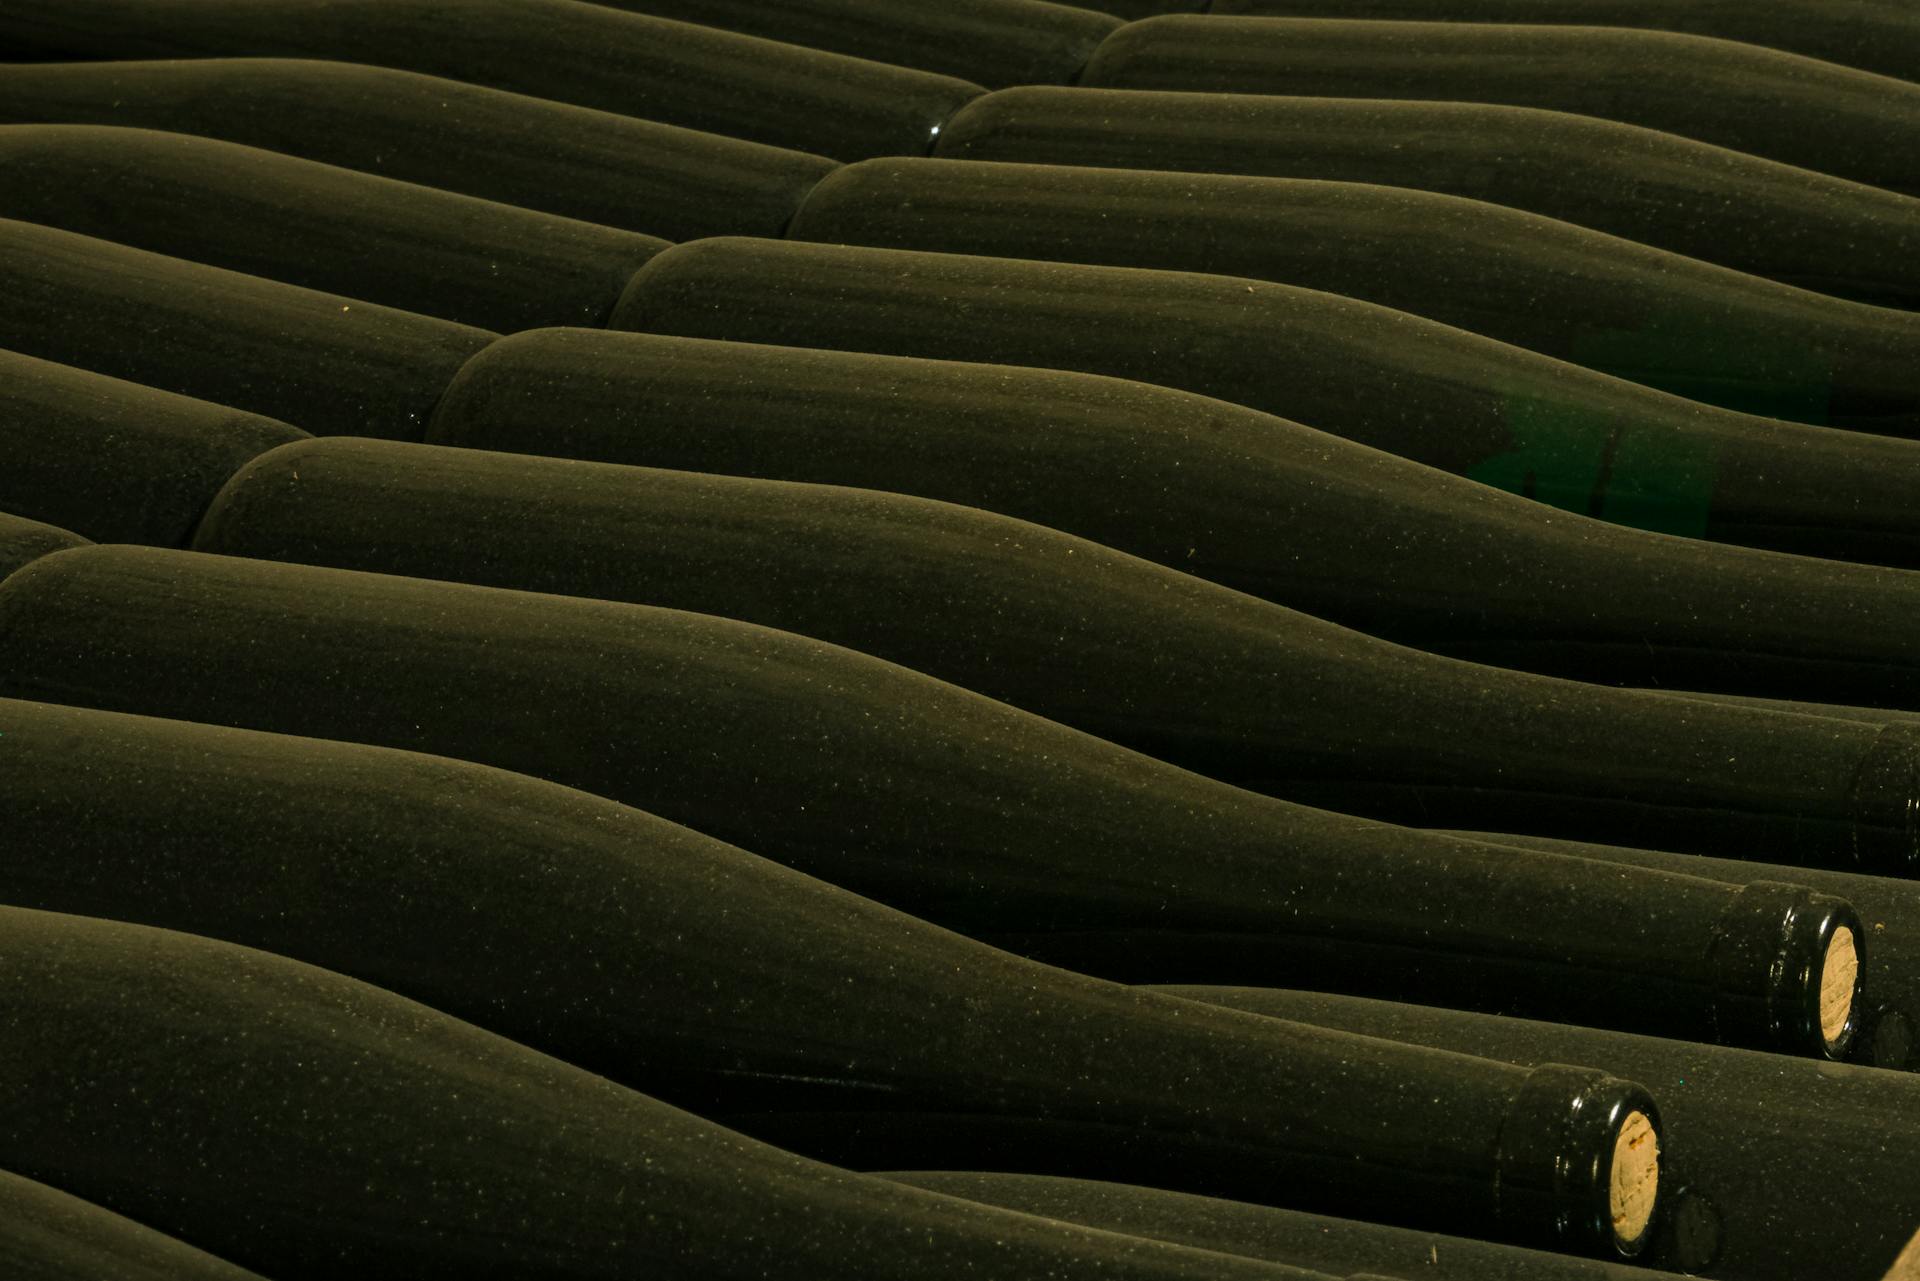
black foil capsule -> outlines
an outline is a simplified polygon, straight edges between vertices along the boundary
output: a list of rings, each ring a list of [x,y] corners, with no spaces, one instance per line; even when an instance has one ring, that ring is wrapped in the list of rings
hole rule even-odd
[[[140,127],[216,138],[671,240],[726,233],[779,235],[805,193],[837,163],[824,157],[391,68],[311,60],[236,58],[11,65],[0,79],[0,120],[15,123],[70,123]]]
[[[1910,308],[1920,307],[1920,202],[1903,195],[1653,130],[1564,112],[1486,104],[1035,87],[995,91],[964,106],[942,132],[935,154],[950,158],[1342,180],[1437,191],[1509,205],[1728,267],[1839,296]]]

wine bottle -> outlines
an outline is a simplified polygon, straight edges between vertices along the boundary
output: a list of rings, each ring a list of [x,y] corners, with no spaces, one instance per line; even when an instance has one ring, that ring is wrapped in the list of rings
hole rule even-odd
[[[177,546],[186,542],[215,493],[245,461],[275,446],[306,438],[306,433],[272,419],[0,349],[0,509],[62,526],[95,541]]]
[[[968,81],[570,0],[219,0],[183,8],[166,0],[24,0],[0,12],[0,48],[79,59],[232,56],[303,57],[398,68],[837,158],[924,152],[955,109],[984,90]]]
[[[667,245],[666,241],[220,141],[141,129],[57,126],[0,126],[0,161],[15,178],[0,195],[0,217],[50,226],[146,250],[507,333],[548,324],[603,324],[631,274]]]
[[[0,1153],[16,1168],[282,1281],[401,1275],[435,1281],[499,1274],[539,1281],[607,1281],[644,1274],[714,1277],[882,1278],[961,1268],[983,1275],[1313,1281],[1314,1274],[1034,1219],[834,1169],[766,1146],[373,986],[277,956],[183,933],[7,907],[0,910],[0,986],[10,1014],[0,1079],[13,1106],[0,1128]],[[1383,1054],[1486,1084],[1493,1122],[1518,1099],[1548,1098],[1548,1083],[1580,1078],[1597,1104],[1639,1099],[1633,1087],[1564,1067],[1535,1072],[1380,1043]],[[1314,1032],[1309,1041],[1371,1049],[1376,1042]],[[1148,1002],[1209,1019],[1196,1004],[1142,996]],[[1226,1016],[1257,1037],[1263,1030],[1249,1016]]]
[[[1436,193],[1364,184],[885,157],[850,165],[827,177],[808,197],[787,234],[797,240],[1200,272],[1280,282],[1365,299],[1682,396],[1758,415],[1902,436],[1920,435],[1920,314],[1849,302],[1733,271],[1513,209]]]
[[[599,0],[621,9],[718,27],[732,31],[952,76],[992,88],[1028,83],[1072,83],[1100,41],[1122,24],[1119,19],[1083,7],[1036,0],[950,0],[938,6],[903,6],[880,0]]]
[[[1523,1065],[1577,1052],[1610,1071],[1630,1070],[1673,1085],[1662,1097],[1674,1158],[1665,1164],[1668,1187],[1697,1189],[1705,1228],[1717,1217],[1722,1248],[1708,1274],[1766,1281],[1793,1281],[1810,1276],[1877,1278],[1911,1233],[1920,1202],[1910,1172],[1920,1133],[1915,1108],[1920,1101],[1920,1077],[1865,1068],[1798,1063],[1775,1056],[1661,1039],[1295,991],[1180,988],[1178,994],[1278,1017],[1440,1049],[1470,1046],[1472,1052]]]
[[[1862,991],[1870,995],[1858,1003],[1855,1013],[1858,1023],[1851,1060],[1880,1068],[1914,1070],[1920,1067],[1920,1055],[1914,1054],[1920,1027],[1920,921],[1920,891],[1909,881],[1825,869],[1799,868],[1791,874],[1796,881],[1856,905],[1869,944],[1858,958]],[[1445,834],[1477,842],[1741,884],[1780,875],[1778,868],[1743,861],[1530,836],[1472,831],[1453,831]]]
[[[1733,41],[1635,28],[1476,23],[1220,17],[1167,16],[1130,24],[1100,43],[1080,81],[1090,87],[1140,90],[1269,93],[1340,98],[1479,102],[1562,111],[1634,124],[1914,196],[1920,193],[1920,85],[1803,56]]]
[[[66,530],[38,521],[13,515],[0,509],[0,579],[36,559],[54,552],[87,545],[88,541]]]
[[[0,218],[0,348],[260,414],[318,432],[418,435],[445,385],[464,360],[497,336],[490,331],[173,258],[55,229]]]
[[[1899,670],[1912,662],[1912,575],[1658,536],[1559,511],[1234,405],[1155,386],[1069,372],[583,330],[515,334],[479,352],[455,377],[427,429],[430,443],[901,492],[992,511],[1061,530],[1401,644],[1503,666],[1612,684],[1755,690],[1828,698],[1902,700]],[[1902,491],[1920,483],[1920,472],[1886,466],[1878,495],[1853,494],[1852,533],[1824,526],[1810,495],[1799,495],[1806,550],[1920,563],[1920,525]]]
[[[1648,1273],[1629,1265],[1378,1224],[1114,1182],[1027,1174],[920,1170],[885,1173],[889,1180],[954,1197],[1119,1233],[1344,1275],[1361,1268],[1383,1275],[1454,1281],[1644,1281]],[[1672,1194],[1644,1261],[1675,1255],[1675,1212]]]
[[[941,132],[934,154],[948,158],[1342,180],[1430,190],[1512,206],[1803,288],[1896,307],[1920,308],[1920,203],[1913,198],[1669,134],[1570,113],[1486,104],[1051,88],[1039,86],[994,91],[964,106]]]
[[[1371,303],[1291,286],[1230,277],[892,250],[721,238],[674,246],[636,273],[614,314],[612,328],[684,336],[1069,369],[1158,383],[1259,409],[1491,486],[1616,523],[1699,538],[1710,530],[1729,540],[1811,551],[1800,543],[1768,495],[1789,490],[1845,527],[1858,477],[1888,463],[1905,471],[1920,457],[1916,443],[1792,424],[1693,403]]]
[[[105,1278],[170,1278],[179,1281],[262,1281],[258,1276],[128,1219],[42,1184],[0,1170],[0,1253],[15,1281],[101,1281]]]
[[[71,552],[31,564],[0,585],[7,694],[422,750],[526,772],[644,808],[937,924],[1054,964],[1119,979],[1326,972],[1346,990],[1442,992],[1438,999],[1835,1056],[1855,1033],[1819,1016],[1827,953],[1865,946],[1844,902],[1765,886],[1746,892],[1685,876],[1637,880],[1613,868],[1529,860],[1292,806],[1220,785],[869,657],[728,620],[671,611],[218,557],[125,548]],[[169,671],[167,683],[129,680],[134,669]],[[351,681],[333,655],[361,652]],[[1874,731],[1835,722],[1842,736],[1871,739]],[[137,620],[149,639],[125,639]]]
[[[0,120],[15,123],[74,123],[142,127],[216,138],[675,241],[722,233],[780,235],[804,194],[837,163],[826,158],[435,77],[380,67],[297,59],[220,58],[9,66],[0,81]]]
[[[1232,784],[1329,807],[1409,822],[1442,811],[1488,814],[1484,826],[1580,837],[1640,831],[1654,805],[1689,848],[1724,854],[1770,844],[1772,861],[1853,865],[1865,844],[1882,848],[1886,868],[1910,872],[1916,852],[1900,809],[1910,785],[1899,777],[1920,729],[1791,716],[1493,669],[1387,643],[1055,531],[979,511],[894,494],[366,441],[313,441],[277,450],[246,466],[213,502],[192,545],[205,552],[619,601],[737,619],[873,655]]]
[[[1827,0],[1778,0],[1766,5],[1710,4],[1674,5],[1661,0],[1210,0],[1205,10],[1213,15],[1409,20],[1451,20],[1644,28],[1732,40],[1795,53],[1910,81],[1920,72],[1920,18],[1911,7],[1886,0],[1852,0],[1840,5]]]

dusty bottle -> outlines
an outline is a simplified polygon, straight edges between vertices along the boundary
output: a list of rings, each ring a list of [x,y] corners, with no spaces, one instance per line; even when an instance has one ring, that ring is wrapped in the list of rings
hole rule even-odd
[[[618,8],[707,25],[771,39],[958,77],[990,88],[1033,83],[1072,83],[1100,41],[1122,24],[1119,19],[1078,6],[1035,0],[948,0],[940,5],[904,6],[881,0],[604,0]]]
[[[1323,292],[1233,277],[853,247],[721,238],[674,246],[636,273],[611,322],[619,330],[1066,369],[1159,383],[1248,406],[1554,506],[1641,529],[1814,551],[1828,533],[1798,534],[1797,525],[1847,527],[1883,484],[1866,478],[1879,467],[1911,468],[1920,455],[1916,442],[1834,431],[1701,405],[1388,308]],[[1784,517],[1792,507],[1823,513],[1809,522]]]
[[[397,68],[842,159],[924,151],[954,111],[983,90],[968,81],[571,0],[222,0],[183,8],[166,0],[25,0],[0,12],[0,51],[76,59],[262,56],[310,58]]]
[[[896,1277],[940,1267],[969,1267],[986,1275],[1311,1281],[1314,1274],[1042,1221],[849,1173],[779,1151],[411,1001],[310,965],[190,934],[8,907],[0,910],[0,986],[11,1024],[0,1080],[17,1106],[0,1125],[0,1153],[15,1168],[281,1281],[396,1274],[445,1281],[492,1272],[547,1281],[626,1278],[663,1269],[698,1276]],[[1487,1062],[1483,1072],[1521,1095],[1573,1070],[1534,1074]],[[1419,1052],[1428,1061],[1482,1071],[1480,1061]],[[1382,1053],[1404,1059],[1409,1050],[1381,1043]]]
[[[60,550],[87,545],[87,540],[69,531],[38,521],[9,514],[0,509],[0,578],[36,559]]]
[[[1839,899],[1664,876],[1641,882],[1611,866],[1540,862],[1293,806],[1232,789],[863,655],[741,623],[665,610],[216,557],[124,549],[84,549],[34,562],[0,586],[9,694],[418,749],[520,770],[636,805],[941,925],[1058,965],[1121,979],[1328,972],[1348,991],[1445,993],[1436,999],[1831,1055],[1845,1053],[1854,1027],[1828,1024],[1819,1010],[1826,954],[1862,938]],[[558,629],[575,638],[568,660],[546,658]],[[1835,722],[1842,738],[1871,743],[1875,730]],[[1733,815],[1727,825],[1750,829],[1765,820]],[[135,679],[163,667],[170,680]]]
[[[950,158],[1342,180],[1437,191],[1509,205],[1745,272],[1848,298],[1910,308],[1920,307],[1920,200],[1658,131],[1570,113],[1476,103],[1122,91],[1035,86],[991,92],[962,108],[942,132],[934,154]]]
[[[1859,1067],[1803,1064],[1772,1056],[1697,1044],[1297,991],[1179,988],[1177,993],[1254,1012],[1437,1048],[1464,1049],[1522,1065],[1575,1052],[1611,1071],[1632,1070],[1674,1084],[1663,1097],[1674,1157],[1666,1169],[1675,1198],[1672,1210],[1692,1240],[1674,1243],[1691,1255],[1655,1266],[1760,1281],[1793,1281],[1811,1274],[1878,1279],[1911,1234],[1920,1199],[1909,1173],[1920,1130],[1915,1123],[1920,1077]]]
[[[419,435],[444,386],[465,359],[498,336],[491,331],[194,263],[33,224],[0,219],[0,348],[264,415],[316,432]]]
[[[1227,782],[1311,804],[1408,822],[1446,811],[1486,815],[1479,826],[1584,838],[1641,831],[1654,806],[1676,848],[1850,867],[1874,848],[1890,870],[1909,870],[1902,767],[1920,736],[1912,726],[1881,727],[1672,698],[1485,667],[1390,644],[1055,531],[979,511],[894,494],[366,441],[314,441],[283,448],[248,464],[213,503],[193,543],[200,551],[623,601],[742,620],[873,655]]]
[[[1364,1268],[1384,1276],[1410,1276],[1443,1281],[1619,1281],[1645,1281],[1646,1273],[1633,1265],[1534,1250],[1448,1235],[1110,1181],[1027,1174],[920,1170],[888,1173],[883,1177],[939,1193],[1126,1234],[1341,1274]],[[1643,1261],[1670,1258],[1673,1212],[1669,1205]]]
[[[1661,0],[1208,0],[1206,13],[1224,15],[1407,20],[1455,20],[1643,28],[1720,38],[1784,50],[1889,76],[1913,79],[1920,73],[1920,15],[1897,0],[1850,0],[1840,5],[1827,0],[1777,0],[1764,6],[1723,2],[1674,5]]]
[[[1920,196],[1920,84],[1741,42],[1637,28],[1486,23],[1206,17],[1168,16],[1130,24],[1103,41],[1081,76],[1088,87],[1489,103],[1554,110],[1634,124],[1906,194]]]
[[[325,61],[236,57],[9,66],[0,81],[0,119],[12,123],[63,123],[129,126],[206,136],[672,240],[724,233],[780,235],[804,194],[837,163],[819,156],[391,68]]]
[[[1435,193],[1367,184],[886,157],[848,166],[827,177],[806,200],[787,234],[797,240],[1200,272],[1281,282],[1367,300],[1699,401],[1764,416],[1902,436],[1920,435],[1920,315],[1832,298],[1501,206]]]
[[[258,1276],[133,1221],[38,1182],[0,1170],[0,1258],[6,1259],[13,1276],[39,1281],[98,1281],[102,1278],[164,1277],[187,1281],[262,1281]]]
[[[552,330],[513,335],[482,350],[454,377],[427,430],[430,443],[890,491],[975,507],[1042,524],[1389,640],[1477,661],[1604,683],[1920,704],[1920,688],[1904,689],[1898,672],[1912,663],[1912,575],[1655,535],[1556,510],[1235,405],[1147,384],[1061,371],[587,330]],[[1907,498],[1920,469],[1890,466],[1857,472],[1879,492],[1854,491],[1849,529],[1780,477],[1766,501],[1799,516],[1793,541],[1807,551],[1920,564],[1920,525]],[[1880,460],[1912,447],[1890,441]]]
[[[0,163],[14,179],[0,193],[0,217],[49,226],[195,262],[503,332],[554,324],[599,325],[606,320],[631,274],[668,244],[662,240],[235,144],[138,128],[0,125]]]
[[[92,541],[180,545],[187,541],[215,493],[245,461],[270,448],[307,437],[305,432],[268,418],[12,352],[0,351],[0,510],[66,527]]]

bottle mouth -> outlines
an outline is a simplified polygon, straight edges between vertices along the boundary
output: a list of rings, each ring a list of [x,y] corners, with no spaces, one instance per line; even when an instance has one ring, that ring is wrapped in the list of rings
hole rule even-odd
[[[1855,1008],[1859,974],[1859,950],[1852,927],[1839,924],[1829,937],[1820,972],[1818,996],[1820,1030],[1830,1056],[1837,1058],[1843,1053],[1855,1030]]]
[[[1660,1152],[1658,1133],[1648,1115],[1635,1109],[1627,1114],[1616,1131],[1608,1180],[1608,1208],[1617,1248],[1624,1254],[1636,1254],[1644,1244],[1659,1197]]]
[[[1865,940],[1857,912],[1846,900],[1783,883],[1762,881],[1743,886],[1717,925],[1712,947],[1718,969],[1719,997],[1715,1021],[1722,1042],[1841,1061],[1850,1053],[1864,1023],[1861,995]]]
[[[1592,1069],[1545,1063],[1531,1070],[1511,1102],[1499,1136],[1497,1196],[1500,1216],[1517,1238],[1557,1250],[1625,1260],[1646,1251],[1661,1220],[1661,1125],[1657,1106],[1643,1087]]]

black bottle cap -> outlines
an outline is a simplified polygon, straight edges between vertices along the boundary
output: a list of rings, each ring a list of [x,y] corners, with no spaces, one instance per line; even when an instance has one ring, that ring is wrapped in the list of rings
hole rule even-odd
[[[1651,1241],[1658,1216],[1661,1132],[1658,1108],[1641,1086],[1591,1069],[1548,1064],[1530,1071],[1509,1105],[1497,1141],[1496,1211],[1511,1236],[1552,1249],[1621,1259],[1639,1256]]]
[[[1709,947],[1718,991],[1714,1007],[1717,1038],[1724,1043],[1841,1060],[1849,1053],[1864,1021],[1860,985],[1865,933],[1855,909],[1845,900],[1788,884],[1760,880],[1742,887],[1716,924]]]

